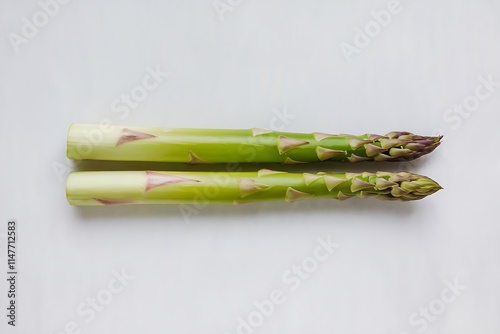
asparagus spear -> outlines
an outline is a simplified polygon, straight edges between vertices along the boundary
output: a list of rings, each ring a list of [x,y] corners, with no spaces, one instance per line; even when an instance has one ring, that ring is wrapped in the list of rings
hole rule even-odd
[[[354,196],[365,197],[373,196],[381,199],[409,201],[421,199],[441,189],[436,182],[426,177],[406,172],[348,173],[335,174],[331,173],[292,173],[262,169],[257,172],[198,172],[134,171],[74,172],[69,175],[66,188],[67,199],[71,205],[86,206],[120,204],[148,204],[209,202],[214,203],[242,203],[259,201],[280,200],[291,202],[297,200],[316,197],[327,197],[343,200]]]
[[[76,160],[108,160],[133,161],[178,162],[198,164],[209,163],[244,162],[272,162],[288,164],[326,161],[349,162],[372,161],[396,161],[411,160],[433,151],[440,143],[441,137],[426,137],[404,132],[390,132],[384,136],[368,134],[358,136],[342,134],[338,135],[319,133],[306,134],[281,132],[261,129],[239,130],[217,129],[171,129],[111,126],[105,129],[97,125],[73,124],[69,130],[67,144],[67,157]]]

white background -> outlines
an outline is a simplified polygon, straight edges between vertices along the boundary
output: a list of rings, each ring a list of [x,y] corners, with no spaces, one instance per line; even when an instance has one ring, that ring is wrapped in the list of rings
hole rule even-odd
[[[388,8],[388,1],[335,1],[235,0],[221,20],[211,0],[127,1],[73,1],[60,7],[37,33],[15,49],[9,39],[22,35],[23,17],[30,21],[42,9],[36,1],[0,1],[0,256],[1,333],[63,333],[73,321],[78,327],[73,333],[237,333],[238,317],[246,318],[257,309],[253,303],[268,298],[273,289],[282,290],[286,299],[253,333],[485,333],[500,332],[500,228],[494,204],[498,198],[500,160],[497,149],[500,94],[498,83],[470,114],[446,113],[454,105],[473,100],[481,77],[500,83],[500,5],[498,1],[401,0],[400,13],[348,62],[340,47],[343,42],[354,45],[355,31],[374,20],[370,12]],[[444,190],[419,202],[401,203],[354,199],[346,202],[315,200],[302,202],[198,207],[195,215],[184,216],[176,205],[78,208],[69,206],[65,198],[65,181],[68,170],[75,168],[65,157],[65,135],[71,122],[97,123],[103,120],[122,125],[177,127],[238,128],[281,126],[288,131],[362,134],[404,130],[427,135],[439,132],[445,135],[444,143],[433,154],[410,164],[313,165],[312,170],[409,170],[432,177],[443,185]],[[19,297],[18,327],[6,326],[5,236],[7,220],[18,220]],[[293,292],[281,277],[288,270],[313,254],[318,239],[330,237],[342,245]],[[128,114],[114,112],[111,103],[141,84],[147,69],[157,67],[171,74]],[[104,296],[115,269],[135,276],[91,321],[76,311],[89,297]],[[446,305],[444,311],[416,326],[408,318],[430,306]],[[450,303],[439,302],[447,280],[467,287]],[[142,169],[142,164],[80,164],[83,169]],[[158,169],[185,169],[189,167],[159,164]],[[294,116],[282,121],[276,115],[285,111]]]

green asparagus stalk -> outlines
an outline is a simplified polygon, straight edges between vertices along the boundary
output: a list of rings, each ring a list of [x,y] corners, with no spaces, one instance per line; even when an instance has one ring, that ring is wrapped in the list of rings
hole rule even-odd
[[[373,196],[380,199],[409,201],[421,199],[441,189],[437,183],[429,178],[407,172],[345,173],[336,174],[330,173],[291,173],[266,169],[262,169],[257,172],[206,172],[124,171],[74,172],[69,175],[66,188],[67,199],[71,205],[87,206],[121,204],[174,204],[204,202],[213,203],[231,203],[235,204],[259,201],[284,200],[290,202],[302,199],[327,197],[342,200],[357,196],[364,198]]]
[[[390,132],[384,136],[371,134],[366,134],[357,136],[342,134],[336,135],[317,132],[310,134],[281,132],[261,129],[238,130],[222,129],[173,129],[91,125],[85,124],[73,124],[69,129],[67,143],[67,157],[76,160],[107,160],[130,161],[175,162],[199,164],[212,163],[251,162],[282,163],[287,164],[328,161],[344,162],[379,161],[396,161],[411,160],[433,151],[440,143],[441,137],[426,137],[404,132]]]

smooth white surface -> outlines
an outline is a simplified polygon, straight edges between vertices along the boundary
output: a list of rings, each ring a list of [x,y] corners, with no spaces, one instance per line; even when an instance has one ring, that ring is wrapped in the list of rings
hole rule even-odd
[[[500,82],[500,3],[493,1],[401,1],[403,11],[348,63],[338,46],[343,42],[353,43],[354,30],[373,20],[369,12],[387,8],[388,1],[325,1],[244,0],[220,20],[210,1],[70,1],[16,54],[8,39],[10,33],[20,34],[24,17],[30,18],[41,9],[35,1],[3,1],[0,5],[0,146],[2,151],[0,181],[0,268],[5,268],[5,225],[11,217],[19,222],[19,307],[18,328],[6,327],[5,311],[0,311],[1,333],[61,333],[75,321],[82,333],[237,333],[238,316],[245,318],[256,309],[253,303],[269,297],[274,288],[282,290],[286,299],[253,333],[484,333],[499,333],[500,228],[497,215],[500,161],[497,148],[500,95],[500,86],[466,118],[444,120],[445,111],[475,93],[479,76]],[[287,131],[360,133],[405,130],[422,134],[445,133],[445,143],[434,153],[411,164],[355,165],[313,167],[334,170],[408,169],[437,179],[446,189],[420,202],[396,203],[356,199],[345,202],[323,200],[238,206],[199,206],[187,222],[177,206],[70,208],[65,199],[65,172],[74,167],[65,158],[65,134],[71,122],[97,123],[105,119],[124,125],[178,127],[237,128],[283,126]],[[313,254],[318,239],[330,236],[342,245],[294,292],[282,279],[287,270]],[[141,83],[149,68],[159,67],[171,75],[125,116],[112,110],[112,102]],[[135,277],[90,323],[76,311],[88,299],[105,293],[114,271],[123,269]],[[409,323],[409,316],[432,303],[437,308],[446,280],[456,280],[467,288],[425,327]],[[5,310],[7,285],[3,277],[0,282],[0,309]],[[86,169],[123,168],[120,164],[85,164]],[[284,123],[275,117],[285,109],[295,117]],[[54,166],[70,166],[58,175]],[[157,168],[187,168],[169,165]]]

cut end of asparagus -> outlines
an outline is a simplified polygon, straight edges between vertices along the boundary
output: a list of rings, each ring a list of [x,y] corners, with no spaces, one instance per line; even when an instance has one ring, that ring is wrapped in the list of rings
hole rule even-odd
[[[71,138],[72,134],[74,131],[75,123],[72,123],[69,127],[67,133],[67,137],[68,139],[66,147],[66,157],[71,160],[76,160],[76,158],[73,153],[73,149],[69,142],[69,138]]]

